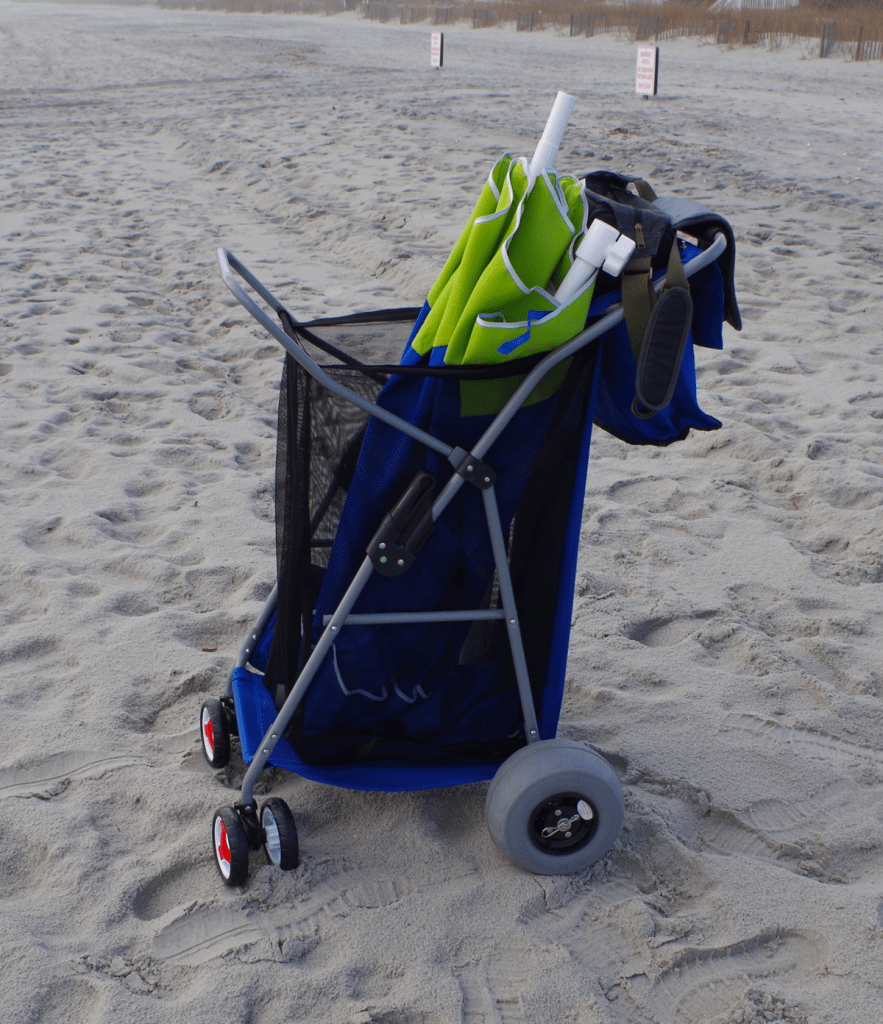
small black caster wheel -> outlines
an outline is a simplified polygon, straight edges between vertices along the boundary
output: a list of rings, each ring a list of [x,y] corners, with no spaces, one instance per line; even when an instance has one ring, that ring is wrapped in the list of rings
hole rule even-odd
[[[496,846],[518,865],[536,874],[565,875],[586,869],[606,854],[616,841],[624,821],[624,800],[620,783],[611,766],[599,755],[582,744],[561,738],[531,743],[506,760],[496,774],[488,791],[486,808],[489,831]]]
[[[209,698],[203,703],[200,716],[200,732],[204,757],[212,769],[220,769],[226,766],[230,760],[231,746],[229,725],[226,711],[221,702],[214,698]]]
[[[246,831],[240,815],[230,806],[221,808],[215,812],[212,825],[213,846],[216,865],[225,883],[230,886],[240,886],[245,882],[248,872],[248,843]]]
[[[295,869],[299,863],[299,841],[294,817],[287,804],[280,798],[270,798],[263,804],[260,814],[260,824],[265,834],[264,848],[269,861],[284,871]]]

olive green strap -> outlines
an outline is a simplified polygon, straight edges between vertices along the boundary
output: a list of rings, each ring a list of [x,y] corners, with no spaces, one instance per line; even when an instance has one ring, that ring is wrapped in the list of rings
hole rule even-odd
[[[652,283],[651,257],[638,257],[629,261],[622,275],[622,296],[625,319],[632,351],[637,364],[653,306],[657,300],[657,295]],[[689,293],[689,285],[680,258],[680,252],[676,239],[672,245],[665,279],[662,291],[675,287],[683,289]]]
[[[666,290],[673,287],[677,287],[689,292],[689,284],[683,269],[683,265],[680,258],[680,250],[676,237],[672,244],[666,276],[662,290]]]
[[[656,296],[652,284],[651,257],[632,258],[627,264],[622,276],[622,297],[624,313],[630,344],[636,363],[638,359],[645,332]]]
[[[638,178],[634,178],[631,182],[634,186],[639,197],[647,202],[653,203],[658,197],[651,185],[646,180]]]

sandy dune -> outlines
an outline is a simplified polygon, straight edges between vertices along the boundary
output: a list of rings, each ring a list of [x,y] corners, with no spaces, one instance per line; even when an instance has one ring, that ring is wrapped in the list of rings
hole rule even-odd
[[[635,98],[631,42],[450,27],[443,72],[428,69],[428,26],[378,26],[348,14],[330,18],[229,15],[0,2],[2,306],[0,310],[0,672],[0,981],[3,1022],[463,1024],[878,1024],[883,1017],[883,371],[883,258],[880,93],[883,64],[814,60],[815,43],[774,52],[663,42],[659,98]],[[535,878],[498,855],[483,826],[484,787],[395,796],[334,790],[273,771],[266,780],[298,813],[304,863],[290,875],[256,864],[244,891],[225,889],[210,859],[210,812],[233,797],[242,766],[213,776],[198,753],[196,716],[202,696],[215,693],[274,580],[272,490],[279,351],[228,297],[213,263],[218,244],[236,252],[301,315],[421,303],[494,159],[502,151],[530,153],[558,87],[579,97],[558,167],[627,169],[718,208],[735,225],[744,330],[720,353],[699,352],[703,406],[725,426],[665,450],[631,448],[599,432],[592,449],[563,735],[591,742],[618,770],[627,795],[627,825],[612,855],[584,877]]]

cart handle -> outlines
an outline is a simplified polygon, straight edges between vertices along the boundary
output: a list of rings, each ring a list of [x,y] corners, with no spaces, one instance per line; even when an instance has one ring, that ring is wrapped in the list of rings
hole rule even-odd
[[[409,436],[451,461],[455,449],[376,404],[348,389],[333,379],[262,310],[235,278],[236,273],[277,313],[285,307],[229,250],[219,248],[218,260],[224,282],[236,299],[279,343],[298,364],[332,393]],[[482,458],[532,392],[549,371],[618,324],[625,317],[622,303],[617,303],[597,322],[551,352],[529,372],[470,453],[475,458]],[[725,250],[727,243],[724,234],[717,232],[710,246],[683,266],[684,274],[688,278],[718,259]],[[443,508],[453,495],[444,493],[450,488],[456,489],[457,474],[443,492]],[[664,278],[653,283],[657,291],[664,286]]]
[[[326,373],[301,347],[291,340],[278,323],[274,322],[246,292],[236,279],[234,273],[244,279],[267,303],[276,313],[285,308],[232,253],[220,247],[217,255],[223,279],[227,287],[238,301],[277,341],[300,366],[333,394],[357,406],[367,413],[403,432],[448,459],[454,451],[452,447],[376,404],[341,385]]]

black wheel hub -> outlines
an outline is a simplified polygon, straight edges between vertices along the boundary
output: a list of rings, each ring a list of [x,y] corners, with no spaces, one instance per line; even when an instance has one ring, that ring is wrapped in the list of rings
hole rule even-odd
[[[529,822],[529,834],[534,845],[544,852],[556,855],[570,854],[583,847],[591,840],[598,828],[598,818],[596,809],[585,796],[574,793],[561,793],[550,797],[537,806],[531,814]]]

